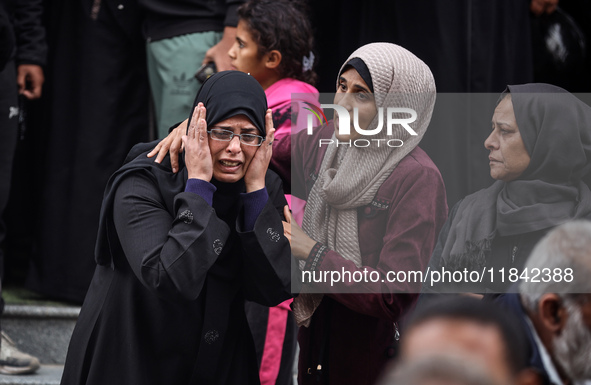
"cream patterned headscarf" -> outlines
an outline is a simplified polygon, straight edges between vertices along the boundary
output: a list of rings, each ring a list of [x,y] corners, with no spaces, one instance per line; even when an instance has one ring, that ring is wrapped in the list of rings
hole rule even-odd
[[[384,145],[361,148],[335,145],[335,137],[333,133],[333,144],[329,146],[323,159],[318,178],[313,186],[308,198],[303,220],[303,230],[315,240],[324,244],[360,267],[362,263],[359,245],[357,213],[357,208],[371,203],[380,186],[390,175],[399,162],[418,145],[424,134],[430,121],[435,101],[436,93],[434,78],[428,66],[408,50],[392,43],[372,43],[357,49],[340,68],[339,75],[351,59],[356,58],[363,60],[369,70],[373,84],[376,107],[383,107],[383,127],[381,132],[370,139],[401,139],[405,144],[401,147],[395,148]],[[401,107],[414,109],[417,114],[416,120],[409,125],[418,135],[412,136],[400,125],[394,125],[391,136],[387,135],[386,127],[387,117],[387,107]],[[302,293],[294,301],[294,314],[299,325],[309,326],[312,315],[322,299],[322,294],[308,294]],[[372,129],[378,126],[378,115],[376,114],[368,129]],[[401,115],[402,119],[409,115]]]

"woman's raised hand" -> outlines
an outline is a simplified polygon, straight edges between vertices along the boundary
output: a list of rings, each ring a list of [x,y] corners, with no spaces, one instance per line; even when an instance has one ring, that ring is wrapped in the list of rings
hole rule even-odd
[[[272,154],[272,146],[274,139],[275,130],[273,126],[272,110],[268,109],[265,116],[266,126],[266,138],[256,152],[245,174],[244,179],[246,190],[246,192],[251,192],[259,190],[265,187],[265,178]]]
[[[297,259],[302,260],[306,260],[316,243],[316,241],[311,238],[304,232],[293,218],[289,208],[286,204],[284,207],[284,215],[286,219],[283,223],[284,231],[284,235],[290,243],[292,255]]]
[[[165,138],[161,140],[158,144],[151,152],[147,154],[148,157],[152,157],[157,154],[155,162],[160,163],[170,151],[170,159],[172,170],[175,174],[179,169],[179,163],[178,161],[179,155],[184,149],[184,142],[181,140],[187,131],[188,118],[178,126]]]
[[[200,179],[210,182],[213,174],[213,167],[208,138],[206,118],[206,109],[201,102],[194,109],[193,113],[187,134],[182,136],[182,140],[185,150],[185,162],[187,169],[189,179],[193,178]]]

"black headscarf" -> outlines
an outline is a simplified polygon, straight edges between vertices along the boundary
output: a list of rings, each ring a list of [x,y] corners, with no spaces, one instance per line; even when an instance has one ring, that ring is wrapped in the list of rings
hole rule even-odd
[[[355,57],[347,62],[340,73],[339,72],[339,77],[344,72],[350,68],[354,68],[359,74],[364,81],[368,86],[370,91],[373,93],[374,91],[373,83],[370,72],[365,62],[361,58]]]
[[[206,108],[206,120],[209,126],[214,125],[219,122],[237,115],[246,115],[258,129],[263,137],[266,135],[265,123],[265,115],[267,108],[267,101],[264,91],[258,82],[251,76],[239,71],[224,71],[215,74],[206,80],[200,89],[195,100],[192,111],[199,102],[202,102]],[[191,120],[191,115],[189,118],[189,125]]]
[[[531,159],[529,165],[519,178],[509,182],[497,181],[491,186],[468,196],[460,203],[452,223],[442,255],[445,264],[453,268],[461,267],[482,268],[485,261],[485,253],[490,249],[493,239],[498,236],[518,235],[551,228],[567,221],[591,216],[591,191],[583,180],[591,170],[591,107],[561,88],[547,84],[527,84],[507,87],[506,93],[510,93],[517,124],[522,139]]]

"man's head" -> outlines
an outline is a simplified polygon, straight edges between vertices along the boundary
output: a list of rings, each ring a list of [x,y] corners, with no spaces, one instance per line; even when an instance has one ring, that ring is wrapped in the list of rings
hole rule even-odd
[[[490,377],[488,372],[479,365],[468,365],[462,357],[450,355],[444,356],[431,356],[418,359],[408,363],[402,363],[398,365],[394,365],[385,375],[381,380],[380,385],[506,385],[495,380]]]
[[[520,329],[518,320],[494,303],[487,302],[464,296],[454,296],[430,302],[419,308],[413,315],[401,339],[401,358],[403,362],[411,362],[431,356],[449,356],[462,357],[468,363],[482,368],[496,382],[503,384],[515,383],[518,375],[526,365],[527,347],[523,331]]]
[[[591,282],[589,278],[591,274],[591,221],[574,221],[559,226],[550,232],[536,245],[526,264],[528,271],[540,272],[540,279],[528,282],[522,282],[519,289],[522,302],[542,342],[550,354],[561,377],[574,381],[587,380],[591,379]]]

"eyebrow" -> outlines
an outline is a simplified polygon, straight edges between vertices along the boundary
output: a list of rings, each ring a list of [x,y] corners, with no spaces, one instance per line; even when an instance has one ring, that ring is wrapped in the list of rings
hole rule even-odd
[[[236,128],[228,126],[223,126],[215,125],[212,127],[217,128],[225,129],[230,131],[234,131],[234,129],[238,129],[241,132],[249,133],[254,131],[258,131],[259,130],[255,127],[248,127],[240,128],[236,127]]]
[[[367,93],[371,93],[369,90],[362,86],[358,84],[353,84],[353,88]],[[339,78],[340,83],[341,82],[348,83],[347,79],[341,76]]]
[[[236,40],[238,43],[245,44],[245,43],[240,37],[236,36]]]
[[[498,126],[505,126],[510,128],[514,128],[513,127],[511,124],[504,122],[500,121],[499,123],[499,121],[495,122],[496,121],[491,121],[492,124],[496,124]]]

